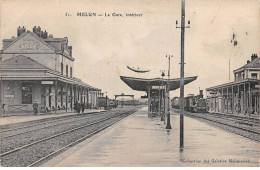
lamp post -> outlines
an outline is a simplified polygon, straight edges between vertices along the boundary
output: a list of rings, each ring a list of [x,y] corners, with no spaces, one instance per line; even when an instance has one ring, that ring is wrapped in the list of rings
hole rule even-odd
[[[162,104],[161,97],[162,99],[164,95],[163,94],[164,91],[163,86],[163,78],[165,75],[164,70],[159,70],[161,71],[162,83],[162,90],[163,90],[162,94],[160,98],[160,112],[161,116],[160,114],[161,118],[161,122],[162,121],[166,120],[164,119],[164,115],[165,109],[163,111],[161,108]],[[164,103],[164,109],[165,107],[165,101]],[[159,93],[160,95],[160,92]]]
[[[167,101],[168,99],[167,106],[168,104],[167,109],[167,120],[166,129],[172,129],[170,122],[170,98],[169,94],[170,90],[170,59],[174,56],[172,55],[166,55],[166,58],[167,56],[169,61],[168,64],[169,62],[168,71],[168,77],[166,89],[167,97],[168,98]]]

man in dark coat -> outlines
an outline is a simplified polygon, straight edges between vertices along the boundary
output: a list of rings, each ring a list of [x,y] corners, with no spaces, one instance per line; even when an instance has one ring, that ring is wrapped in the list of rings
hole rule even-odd
[[[77,103],[77,109],[76,109],[78,114],[79,114],[81,109],[81,105],[79,101]]]
[[[38,105],[36,101],[34,101],[33,105],[34,115],[37,115],[38,111]]]
[[[77,104],[78,106],[77,102],[77,100],[74,104],[74,112],[77,112]]]
[[[85,107],[84,103],[82,103],[81,106],[82,113],[84,113]]]

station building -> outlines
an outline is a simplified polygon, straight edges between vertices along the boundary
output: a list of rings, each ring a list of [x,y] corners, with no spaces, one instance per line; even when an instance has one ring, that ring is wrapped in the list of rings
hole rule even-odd
[[[38,112],[55,111],[62,109],[67,110],[72,110],[75,102],[79,101],[89,107],[96,107],[98,97],[101,93],[101,89],[96,88],[89,85],[74,76],[74,69],[73,65],[75,60],[72,54],[72,46],[68,46],[68,37],[60,38],[55,38],[46,31],[42,31],[40,27],[34,27],[32,31],[26,30],[26,28],[18,26],[17,31],[17,37],[13,37],[10,39],[4,39],[2,49],[0,52],[0,79],[1,86],[0,101],[1,105],[5,104],[5,110],[8,112],[27,112],[33,110],[32,106],[35,100],[38,104]]]
[[[210,112],[217,112],[228,113],[259,114],[259,109],[260,111],[259,105],[260,71],[260,60],[257,54],[252,54],[251,59],[247,61],[245,65],[233,71],[235,81],[219,85],[212,87],[206,89],[207,93],[208,106]]]

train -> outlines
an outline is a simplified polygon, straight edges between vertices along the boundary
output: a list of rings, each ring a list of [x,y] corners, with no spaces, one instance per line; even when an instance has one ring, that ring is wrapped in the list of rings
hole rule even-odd
[[[184,98],[184,110],[190,112],[208,112],[208,109],[207,100],[203,98],[203,92],[204,91],[200,90],[200,94],[195,96],[196,95],[191,94]],[[171,104],[172,108],[179,109],[180,107],[180,101],[179,97],[175,97],[171,100]]]
[[[118,101],[113,99],[111,99],[104,97],[99,97],[97,101],[97,106],[100,107],[101,107],[116,108],[118,105]]]

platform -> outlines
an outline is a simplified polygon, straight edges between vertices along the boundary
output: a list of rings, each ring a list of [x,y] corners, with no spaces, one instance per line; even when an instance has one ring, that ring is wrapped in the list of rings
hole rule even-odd
[[[37,115],[29,114],[25,114],[15,115],[4,117],[0,117],[0,125],[5,125],[19,123],[29,121],[44,119],[48,118],[57,117],[63,116],[76,115],[77,113],[71,111],[67,112],[63,111],[58,111],[56,114],[54,113],[49,114],[51,113],[46,114],[46,113],[43,114],[41,113]],[[98,112],[102,112],[106,110],[91,109],[87,109],[83,112],[85,113],[89,113],[89,114]],[[82,114],[81,112],[80,114]]]
[[[185,117],[185,138],[184,145],[185,147],[183,153],[179,152],[179,115],[175,114],[171,115],[171,122],[173,129],[166,131],[164,123],[157,118],[147,118],[147,107],[126,118],[102,132],[94,136],[90,139],[86,140],[71,148],[41,166],[48,167],[78,167],[107,166],[111,167],[118,166],[125,166],[136,167],[153,166],[157,167],[166,166],[248,166],[259,166],[259,143],[237,135],[225,131],[207,124],[198,120],[187,117]]]

